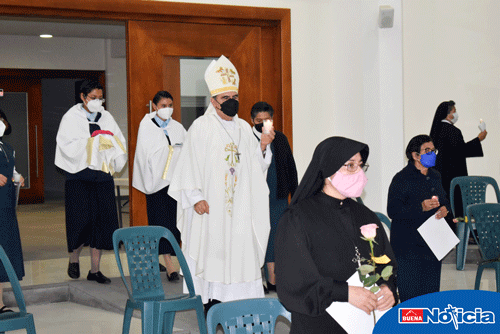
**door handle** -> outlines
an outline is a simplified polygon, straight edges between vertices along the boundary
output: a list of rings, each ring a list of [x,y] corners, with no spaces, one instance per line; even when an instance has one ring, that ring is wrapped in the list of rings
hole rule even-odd
[[[36,176],[38,179],[39,175],[39,164],[38,147],[38,140],[37,129],[37,125],[35,125],[35,143],[36,147],[35,151],[36,157]]]
[[[153,112],[152,107],[152,101],[150,100],[148,104],[147,103],[146,107],[149,107],[149,113],[152,113]]]

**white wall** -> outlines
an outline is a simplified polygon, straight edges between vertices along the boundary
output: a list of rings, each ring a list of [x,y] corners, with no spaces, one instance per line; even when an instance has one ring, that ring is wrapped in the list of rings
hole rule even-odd
[[[105,70],[104,40],[100,39],[72,38],[59,38],[43,39],[37,36],[18,36],[0,35],[0,68],[18,68],[41,69],[94,70]]]
[[[330,136],[344,136],[368,143],[371,151],[369,162],[372,166],[367,174],[369,181],[363,196],[365,203],[375,211],[386,211],[386,192],[393,175],[403,167],[402,79],[401,30],[401,0],[388,0],[380,4],[391,4],[396,10],[396,27],[382,32],[377,26],[379,0],[273,0],[194,0],[183,2],[286,8],[291,8],[292,86],[294,156],[298,166],[299,178],[303,175],[311,159],[314,149],[319,142]]]
[[[441,101],[454,100],[460,117],[456,125],[461,129],[465,140],[469,141],[479,134],[478,126],[479,118],[483,118],[487,125],[488,135],[483,144],[484,157],[467,159],[469,175],[487,175],[499,180],[500,174],[500,163],[498,151],[500,120],[500,20],[500,2],[484,0],[403,0],[403,11],[404,31],[403,35],[404,63],[404,113],[405,143],[416,134],[429,133],[435,110]]]

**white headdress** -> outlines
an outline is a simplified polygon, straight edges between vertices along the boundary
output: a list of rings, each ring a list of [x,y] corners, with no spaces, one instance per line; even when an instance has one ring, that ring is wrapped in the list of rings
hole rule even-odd
[[[237,71],[233,64],[223,55],[217,60],[218,61],[213,60],[208,67],[205,73],[205,80],[209,89],[211,96],[215,96],[222,93],[231,91],[238,92],[239,80],[239,76]]]

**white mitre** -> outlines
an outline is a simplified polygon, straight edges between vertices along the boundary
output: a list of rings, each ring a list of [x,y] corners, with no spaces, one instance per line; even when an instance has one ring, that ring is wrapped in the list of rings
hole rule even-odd
[[[225,92],[229,92],[232,91],[238,93],[239,80],[239,76],[237,71],[233,64],[222,54],[217,61],[213,60],[210,64],[206,70],[205,75],[205,80],[209,89],[211,96],[215,96]]]

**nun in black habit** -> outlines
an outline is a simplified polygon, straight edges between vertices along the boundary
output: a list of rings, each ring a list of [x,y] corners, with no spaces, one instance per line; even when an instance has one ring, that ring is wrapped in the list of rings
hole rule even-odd
[[[11,134],[12,128],[5,114],[0,110],[0,204],[0,244],[4,249],[11,262],[18,279],[21,280],[25,275],[20,235],[16,212],[16,191],[13,179],[15,172],[15,152],[12,146],[3,141],[3,136]],[[0,265],[0,313],[13,312],[3,304],[2,296],[3,294],[3,282],[10,282],[3,265]],[[24,179],[21,178],[21,185],[24,185]]]
[[[437,156],[435,169],[441,173],[442,185],[450,199],[450,185],[453,178],[468,175],[466,162],[466,158],[471,157],[482,157],[483,153],[481,141],[484,140],[487,134],[486,130],[480,132],[478,136],[469,142],[465,143],[461,130],[454,125],[458,119],[458,115],[454,101],[445,101],[440,104],[436,111],[431,128],[430,135],[438,152]],[[455,191],[455,216],[463,216],[461,196],[458,186]],[[455,223],[449,226],[455,230]]]
[[[292,314],[292,322],[291,333],[345,333],[344,329],[325,311],[334,302],[348,302],[368,313],[375,309],[382,310],[390,309],[396,302],[396,261],[388,239],[378,218],[370,209],[350,198],[359,196],[366,182],[364,172],[369,151],[368,145],[342,137],[331,137],[320,143],[315,150],[312,160],[293,197],[290,206],[284,214],[280,221],[275,242],[277,289],[279,299]],[[378,224],[374,247],[375,256],[387,255],[391,260],[388,264],[394,266],[394,274],[386,281],[380,280],[377,284],[382,287],[377,296],[362,287],[348,286],[347,281],[358,269],[357,250],[362,258],[370,258],[370,250],[369,243],[361,239],[360,227],[369,224]],[[381,272],[386,265],[377,265],[377,272]]]

